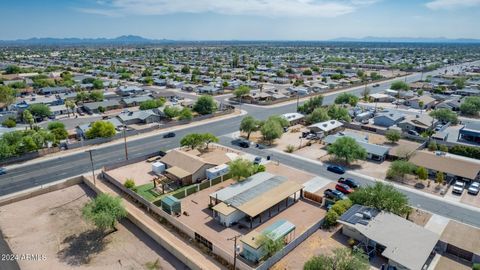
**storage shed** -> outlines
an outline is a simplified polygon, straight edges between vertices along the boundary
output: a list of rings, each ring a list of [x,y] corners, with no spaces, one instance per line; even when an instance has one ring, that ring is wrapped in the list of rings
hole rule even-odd
[[[170,214],[180,214],[181,212],[181,201],[173,196],[169,195],[161,199],[161,206],[162,210]]]
[[[152,164],[152,170],[155,174],[159,175],[163,173],[165,171],[166,167],[164,163],[160,162],[156,162]]]
[[[295,238],[295,225],[288,221],[283,219],[281,219],[272,224],[261,232],[255,231],[255,230],[249,233],[240,239],[243,249],[241,253],[241,256],[250,261],[255,263],[262,259],[266,254],[266,252],[263,247],[262,238],[267,237],[274,241],[281,239],[286,243],[290,242],[291,240]]]

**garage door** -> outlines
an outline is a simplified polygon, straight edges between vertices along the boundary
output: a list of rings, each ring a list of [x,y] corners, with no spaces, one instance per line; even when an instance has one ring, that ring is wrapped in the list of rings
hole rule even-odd
[[[451,254],[466,260],[468,261],[472,261],[473,255],[473,253],[459,248],[455,246],[448,244],[447,247],[447,252]]]

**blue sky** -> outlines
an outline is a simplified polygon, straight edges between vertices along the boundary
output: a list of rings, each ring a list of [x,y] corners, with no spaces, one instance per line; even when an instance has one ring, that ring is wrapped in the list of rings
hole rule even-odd
[[[187,40],[323,40],[341,37],[362,37],[366,36],[389,37],[437,37],[462,38],[480,38],[480,0],[72,0],[68,1],[52,0],[5,0],[0,2],[2,13],[0,17],[0,39],[12,39],[36,37],[114,37],[128,34],[139,35],[150,38],[159,38]]]

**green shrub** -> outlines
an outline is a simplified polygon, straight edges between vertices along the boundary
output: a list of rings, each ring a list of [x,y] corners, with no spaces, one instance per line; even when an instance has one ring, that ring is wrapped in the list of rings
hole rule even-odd
[[[135,183],[134,179],[129,178],[127,179],[126,180],[123,185],[125,185],[123,186],[129,189],[133,189],[135,187]]]
[[[16,122],[15,119],[11,118],[7,118],[9,119],[4,120],[2,124],[2,126],[9,128],[12,128],[16,126]]]
[[[328,211],[324,219],[324,221],[323,225],[325,228],[329,228],[337,224],[337,220],[339,217],[339,215],[334,211],[330,211],[332,210]]]
[[[287,145],[286,150],[285,148],[285,152],[289,153],[293,153],[293,152],[295,149],[296,148],[292,145]]]

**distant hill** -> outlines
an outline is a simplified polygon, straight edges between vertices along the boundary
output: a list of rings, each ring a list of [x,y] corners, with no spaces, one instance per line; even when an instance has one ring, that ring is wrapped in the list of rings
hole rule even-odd
[[[162,39],[158,40],[152,39],[148,39],[140,36],[130,35],[125,35],[114,38],[47,38],[31,38],[27,39],[7,40],[0,40],[0,45],[27,46],[51,46],[74,45],[134,45],[153,44],[172,43],[176,41]]]
[[[354,38],[344,37],[333,39],[330,41],[349,42],[381,42],[414,43],[480,43],[480,39],[451,39],[443,37],[433,38],[415,37],[417,38],[403,37],[373,37],[369,36],[369,37],[358,38]]]
[[[134,35],[124,35],[114,38],[35,38],[11,40],[0,40],[0,46],[80,46],[84,45],[95,46],[106,46],[111,45],[115,46],[128,45],[185,44],[258,44],[256,43],[267,44],[298,43],[317,43],[340,42],[351,42],[406,43],[448,43],[475,44],[480,43],[480,39],[450,39],[442,37],[436,38],[422,38],[380,37],[373,37],[355,38],[343,37],[330,40],[320,41],[304,41],[298,40],[294,41],[282,40],[284,41],[266,40],[222,40],[200,41],[190,41],[186,40],[182,41],[163,39],[150,39]]]

